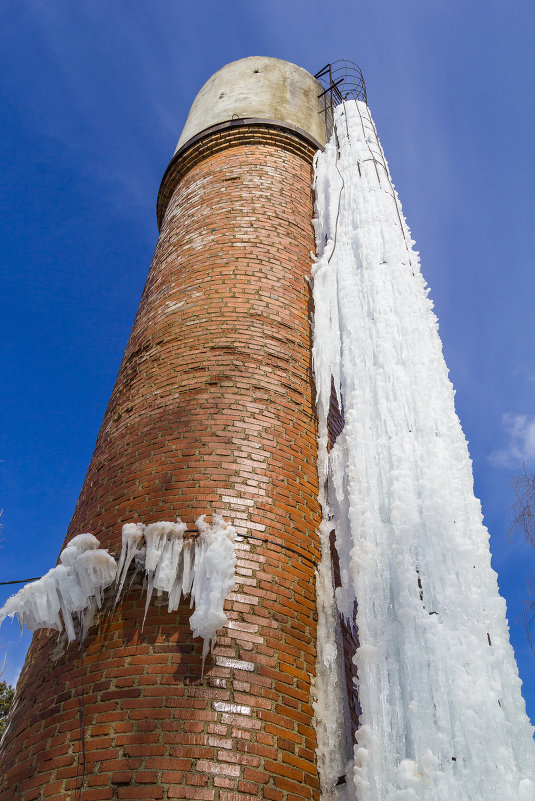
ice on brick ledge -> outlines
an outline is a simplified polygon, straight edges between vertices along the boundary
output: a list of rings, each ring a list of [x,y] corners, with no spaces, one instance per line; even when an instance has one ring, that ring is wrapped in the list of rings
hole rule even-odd
[[[203,515],[195,522],[200,534],[196,543],[194,576],[191,594],[195,609],[190,619],[190,623],[194,636],[201,636],[204,640],[202,662],[215,642],[216,632],[228,621],[222,607],[226,597],[235,584],[235,558],[234,542],[236,534],[235,529],[223,520],[221,516],[215,515],[212,527],[207,524]]]
[[[320,532],[328,559],[328,532],[335,529],[342,585],[335,590],[338,613],[351,616],[355,597],[359,600],[356,620],[360,644],[356,654],[361,714],[353,763],[345,791],[333,787],[336,770],[322,775],[322,797],[382,801],[535,801],[535,746],[520,689],[521,685],[509,640],[504,601],[499,594],[479,502],[474,496],[471,464],[464,436],[454,409],[454,395],[443,356],[437,322],[367,105],[348,100],[335,110],[335,134],[315,159],[317,262],[313,265],[314,323],[313,357],[319,426],[319,471],[324,522]],[[334,737],[328,716],[340,709],[340,680],[331,657],[337,616],[321,584],[316,715],[319,765],[342,765],[344,733]],[[346,425],[329,451],[327,418],[333,382]]]
[[[136,555],[141,549],[144,541],[143,536],[144,527],[142,524],[130,523],[122,526],[122,547],[119,560],[116,579],[117,589],[114,606],[116,606],[122,592],[127,574],[132,561]]]
[[[25,586],[0,609],[0,625],[6,617],[17,615],[20,623],[32,631],[39,628],[51,628],[61,632],[65,630],[69,643],[75,639],[73,615],[80,616],[83,637],[93,620],[94,612],[102,606],[103,591],[115,581],[114,610],[124,590],[126,577],[131,563],[136,559],[136,568],[141,567],[145,573],[147,592],[143,625],[153,592],[168,594],[168,612],[177,611],[181,597],[191,596],[191,605],[196,607],[189,621],[194,635],[203,638],[203,664],[208,652],[215,642],[217,630],[228,622],[223,608],[226,597],[235,584],[235,529],[219,515],[214,515],[212,525],[207,524],[203,515],[196,522],[199,533],[198,538],[184,538],[186,527],[185,523],[164,521],[146,525],[139,523],[124,524],[122,531],[122,548],[118,563],[108,552],[99,548],[99,541],[89,533],[74,537],[60,555],[60,564],[40,579]]]
[[[126,524],[123,528],[123,541],[119,564],[122,570],[117,573],[117,602],[122,591],[128,565],[144,546],[144,567],[147,585],[144,622],[154,589],[160,595],[167,592],[169,612],[177,610],[181,599],[191,595],[191,605],[196,608],[189,621],[194,635],[203,638],[203,664],[208,652],[215,642],[217,631],[226,624],[227,618],[223,608],[226,597],[235,584],[235,564],[236,560],[234,547],[235,529],[219,515],[214,515],[212,525],[207,524],[204,515],[195,522],[199,535],[196,539],[184,537],[186,525],[179,520],[175,522],[161,521],[145,526],[141,524]]]
[[[51,628],[60,632],[64,630],[70,643],[76,638],[73,619],[73,615],[77,615],[82,619],[85,610],[95,607],[100,608],[104,589],[113,583],[117,570],[117,565],[113,557],[105,550],[99,549],[99,542],[93,535],[85,533],[74,537],[60,555],[60,564],[50,570],[40,579],[24,586],[16,595],[10,597],[0,611],[0,625],[7,616],[13,618],[16,613],[20,626],[25,625],[28,630],[33,631],[39,628]]]
[[[148,608],[154,587],[156,582],[159,596],[164,590],[170,595],[177,574],[183,543],[183,535],[186,530],[186,525],[179,521],[177,523],[167,522],[159,522],[146,526],[144,533],[146,549],[145,560],[145,571],[148,585],[144,617],[143,623],[146,618]]]

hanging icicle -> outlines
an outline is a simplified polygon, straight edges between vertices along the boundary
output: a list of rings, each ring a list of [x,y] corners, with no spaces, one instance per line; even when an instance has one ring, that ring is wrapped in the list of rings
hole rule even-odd
[[[32,631],[41,628],[51,628],[61,632],[65,630],[68,641],[72,642],[76,637],[73,615],[79,617],[83,639],[102,603],[104,590],[115,581],[116,587],[112,609],[113,613],[123,593],[127,574],[133,561],[143,570],[147,584],[146,599],[142,629],[154,588],[158,594],[168,593],[168,612],[177,611],[181,599],[191,595],[191,605],[196,607],[189,621],[194,635],[203,637],[202,663],[215,643],[217,630],[226,624],[227,618],[223,608],[226,597],[235,584],[235,529],[219,515],[214,515],[212,526],[206,523],[203,515],[196,522],[199,533],[197,538],[184,538],[187,526],[179,520],[175,522],[163,521],[147,525],[140,523],[124,524],[122,531],[122,548],[118,564],[108,552],[99,548],[99,541],[91,534],[78,535],[71,540],[60,555],[60,564],[38,580],[26,585],[0,609],[0,625],[6,617],[17,615],[20,623]]]
[[[69,643],[76,638],[73,616],[79,616],[82,626],[84,612],[100,607],[102,603],[102,593],[114,581],[118,565],[108,552],[99,548],[99,542],[93,535],[85,533],[74,537],[60,555],[60,564],[50,570],[41,578],[24,586],[16,595],[10,597],[0,610],[0,625],[8,615],[12,618],[17,615],[21,629],[24,624],[28,630],[33,631],[40,628],[51,628],[61,632],[65,630]]]

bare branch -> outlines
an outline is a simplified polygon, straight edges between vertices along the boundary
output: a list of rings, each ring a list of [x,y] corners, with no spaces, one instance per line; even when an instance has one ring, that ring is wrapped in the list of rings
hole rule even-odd
[[[535,474],[527,473],[524,466],[524,473],[513,480],[513,486],[515,498],[513,504],[513,512],[514,518],[509,531],[511,537],[517,532],[521,532],[531,545],[535,546]]]

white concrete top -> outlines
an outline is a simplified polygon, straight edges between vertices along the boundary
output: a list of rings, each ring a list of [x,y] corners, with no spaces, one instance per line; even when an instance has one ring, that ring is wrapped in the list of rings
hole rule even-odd
[[[217,124],[240,118],[257,118],[275,120],[301,129],[323,145],[325,144],[325,121],[322,113],[323,99],[317,99],[324,88],[311,74],[301,67],[279,59],[255,56],[242,59],[227,64],[210,78],[198,93],[192,106],[177,146],[177,150],[198,133]]]

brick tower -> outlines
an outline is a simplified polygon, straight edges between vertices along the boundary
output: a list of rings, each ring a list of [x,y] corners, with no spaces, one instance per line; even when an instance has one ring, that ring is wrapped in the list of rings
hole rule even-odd
[[[191,527],[198,515],[221,511],[244,537],[237,540],[237,585],[225,604],[228,620],[201,677],[201,641],[191,636],[188,604],[171,615],[154,597],[142,631],[144,599],[139,588],[130,588],[110,621],[103,615],[91,629],[82,651],[75,642],[54,662],[55,633],[41,630],[36,633],[18,684],[18,700],[3,747],[0,801],[200,798],[227,801],[260,798],[284,801],[319,798],[310,687],[315,675],[316,620],[314,562],[319,557],[315,417],[311,374],[309,270],[314,241],[312,225],[312,158],[326,138],[320,85],[306,70],[276,59],[253,57],[227,65],[209,80],[196,98],[158,194],[159,239],[138,312],[66,540],[89,530],[115,555],[120,550],[122,523],[182,519]]]

